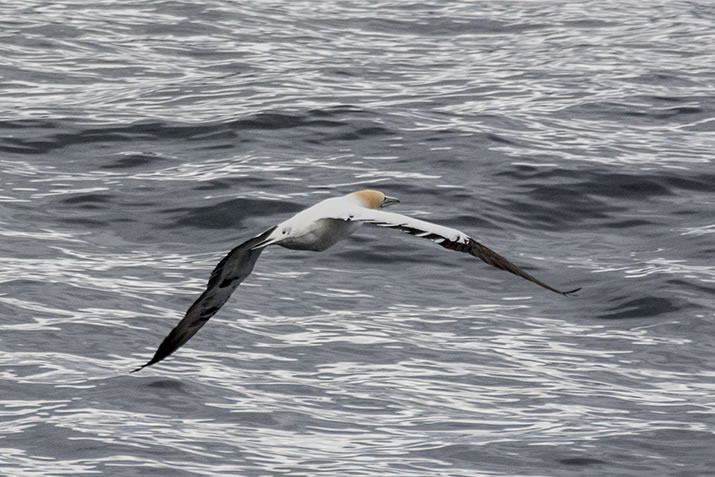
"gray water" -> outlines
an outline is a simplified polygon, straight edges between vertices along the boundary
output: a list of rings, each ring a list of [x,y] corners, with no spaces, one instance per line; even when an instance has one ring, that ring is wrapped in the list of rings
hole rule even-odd
[[[0,6],[0,474],[11,476],[100,475],[123,476],[715,476],[715,165],[715,9],[711,2],[561,1],[466,2],[90,1],[9,0]],[[473,259],[395,231],[365,227],[353,238],[321,254],[270,248],[226,306],[176,355],[135,375],[128,372],[146,361],[202,289],[215,262],[239,243],[323,198],[370,187],[402,199],[397,211],[464,230],[555,287],[584,287],[578,297],[561,297]]]

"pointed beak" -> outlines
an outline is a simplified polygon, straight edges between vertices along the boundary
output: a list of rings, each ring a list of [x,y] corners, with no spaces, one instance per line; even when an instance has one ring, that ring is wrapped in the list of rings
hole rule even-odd
[[[400,203],[399,199],[393,197],[385,196],[384,200],[380,206],[380,208],[384,208],[392,205]]]

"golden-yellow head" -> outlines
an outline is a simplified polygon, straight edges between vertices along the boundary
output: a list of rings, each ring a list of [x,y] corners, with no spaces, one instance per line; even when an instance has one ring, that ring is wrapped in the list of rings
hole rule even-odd
[[[357,198],[364,207],[374,209],[385,207],[399,202],[398,199],[387,196],[380,191],[368,189],[357,191],[350,194]]]

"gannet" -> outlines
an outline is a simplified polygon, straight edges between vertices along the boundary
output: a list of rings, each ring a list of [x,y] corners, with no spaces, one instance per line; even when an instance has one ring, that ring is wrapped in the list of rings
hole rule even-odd
[[[152,359],[132,372],[154,364],[169,356],[188,341],[226,302],[234,291],[249,275],[263,250],[270,245],[278,245],[290,249],[316,251],[323,251],[351,235],[363,224],[371,224],[381,227],[395,229],[422,238],[428,239],[447,249],[467,253],[494,267],[510,272],[551,291],[564,295],[570,295],[580,290],[561,291],[537,279],[494,251],[459,230],[395,213],[379,210],[401,201],[375,190],[360,190],[343,196],[326,199],[302,211],[232,249],[216,266],[210,276],[206,289],[189,308],[183,318],[161,343]]]

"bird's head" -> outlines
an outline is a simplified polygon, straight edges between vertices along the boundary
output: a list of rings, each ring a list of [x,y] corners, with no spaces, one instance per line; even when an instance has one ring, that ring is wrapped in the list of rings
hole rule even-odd
[[[375,190],[366,189],[357,191],[350,194],[358,199],[358,200],[364,207],[372,209],[383,208],[396,204],[400,202],[397,198],[387,196],[381,192]]]

